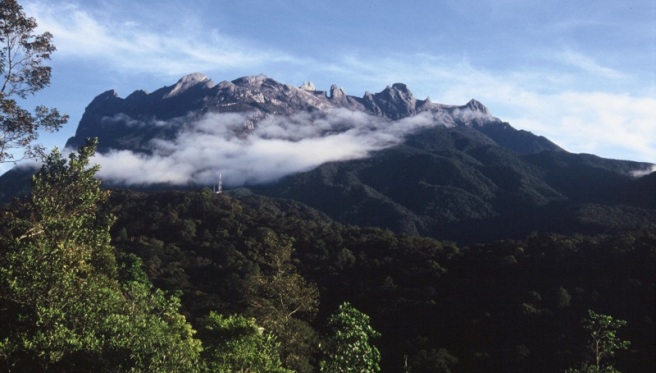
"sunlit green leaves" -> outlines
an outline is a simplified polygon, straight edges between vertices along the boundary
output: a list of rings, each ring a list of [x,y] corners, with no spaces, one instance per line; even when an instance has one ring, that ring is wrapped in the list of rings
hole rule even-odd
[[[203,357],[209,371],[214,372],[255,372],[288,373],[292,372],[283,367],[279,352],[280,343],[272,333],[257,325],[253,319],[238,315],[225,317],[212,311],[203,321],[199,334],[205,345]]]
[[[15,204],[2,221],[2,239],[0,311],[3,321],[8,320],[7,328],[3,325],[0,347],[0,362],[11,371],[131,371],[135,372],[172,371],[192,372],[200,370],[199,354],[202,348],[199,340],[193,338],[195,331],[179,312],[180,300],[153,288],[140,268],[140,261],[125,257],[132,262],[123,265],[120,275],[109,231],[113,218],[99,212],[99,204],[103,203],[107,194],[100,189],[100,182],[94,178],[97,168],[88,166],[90,157],[94,154],[96,142],[91,142],[65,160],[57,150],[48,157],[41,171],[35,176],[32,196]]]
[[[346,301],[338,309],[336,313],[328,319],[328,340],[323,348],[324,358],[320,364],[321,372],[333,373],[348,372],[358,373],[367,372],[380,372],[380,353],[370,340],[381,335],[370,326],[369,316],[361,312]]]
[[[588,351],[592,356],[593,362],[584,362],[581,369],[569,369],[566,373],[574,373],[578,372],[591,373],[610,373],[619,372],[613,365],[609,358],[613,358],[617,350],[626,350],[630,345],[630,341],[621,340],[617,335],[617,330],[626,325],[627,321],[616,319],[609,315],[599,314],[592,310],[588,310],[588,316],[582,320],[583,328],[589,332],[589,338],[587,346]]]

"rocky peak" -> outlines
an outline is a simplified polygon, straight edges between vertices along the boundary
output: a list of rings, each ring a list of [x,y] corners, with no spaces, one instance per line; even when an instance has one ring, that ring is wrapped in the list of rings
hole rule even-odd
[[[386,87],[382,92],[372,95],[377,106],[381,108],[381,110],[389,115],[391,119],[398,119],[416,114],[416,105],[417,103],[415,97],[405,84],[400,83],[396,83],[391,86]]]
[[[485,114],[490,114],[490,113],[487,107],[480,102],[474,99],[472,99],[464,106],[474,111],[476,111],[481,112]]]
[[[408,89],[406,84],[402,83],[394,83],[391,88],[393,90],[395,90],[399,92],[402,92],[411,96],[412,96],[412,94],[409,89]]]
[[[94,98],[88,106],[87,105],[86,111],[94,111],[107,106],[111,106],[114,101],[121,100],[118,96],[117,91],[112,89],[104,92]]]
[[[116,98],[118,97],[118,93],[116,90],[112,89],[104,92],[94,98],[92,102],[101,101],[105,101],[109,99]]]
[[[380,116],[384,115],[383,114],[381,109],[376,103],[376,101],[374,95],[368,91],[365,91],[364,96],[363,94],[362,102],[366,110],[367,110],[375,115]]]
[[[302,90],[311,92],[315,92],[316,90],[316,88],[313,82],[311,81],[307,82],[304,82],[299,88]]]
[[[433,109],[434,106],[429,96],[424,100],[417,100],[416,106],[417,112],[422,111],[429,110]]]
[[[333,100],[339,100],[339,101],[343,100],[346,96],[346,95],[345,91],[341,88],[334,84],[330,86],[330,98]]]
[[[136,90],[126,97],[126,100],[133,101],[131,100],[136,100],[144,98],[148,96],[147,92],[143,90]]]
[[[273,80],[263,74],[258,74],[260,75],[245,76],[234,80],[231,82],[235,85],[245,87],[260,87],[267,81]]]
[[[209,78],[203,74],[199,73],[192,73],[181,78],[175,85],[171,87],[169,91],[163,98],[169,98],[180,94],[188,90],[193,87],[207,88],[209,89],[215,86],[213,81]]]

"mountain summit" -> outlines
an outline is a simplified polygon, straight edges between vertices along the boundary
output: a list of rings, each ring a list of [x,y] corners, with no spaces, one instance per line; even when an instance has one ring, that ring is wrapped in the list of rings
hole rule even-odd
[[[375,94],[367,92],[361,97],[349,96],[335,84],[327,91],[317,90],[311,82],[298,87],[280,83],[264,75],[248,76],[216,84],[208,77],[198,72],[181,78],[176,84],[149,93],[139,90],[122,99],[115,91],[108,91],[96,97],[86,109],[75,135],[67,142],[66,147],[78,147],[89,137],[100,137],[100,152],[121,149],[149,152],[149,143],[153,138],[175,136],[175,128],[157,126],[163,122],[192,120],[206,113],[249,113],[250,125],[257,126],[261,119],[272,116],[287,116],[303,112],[324,112],[335,109],[344,109],[391,121],[395,121],[423,114],[437,125],[448,127],[465,126],[475,128],[497,143],[521,153],[533,153],[545,150],[563,150],[547,139],[514,129],[508,124],[492,116],[484,105],[474,99],[462,106],[437,104],[428,99],[418,100],[404,83],[396,83]]]
[[[192,88],[207,89],[211,89],[215,84],[211,79],[204,75],[200,73],[193,73],[181,78],[171,89],[163,98],[169,98],[182,93]]]

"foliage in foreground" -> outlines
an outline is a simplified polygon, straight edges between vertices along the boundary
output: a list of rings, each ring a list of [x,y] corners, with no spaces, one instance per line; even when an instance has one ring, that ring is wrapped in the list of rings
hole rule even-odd
[[[328,319],[328,338],[326,342],[326,346],[323,350],[325,356],[320,365],[321,372],[334,373],[354,373],[358,372],[367,373],[380,371],[380,353],[370,340],[381,335],[371,327],[369,316],[359,311],[349,303],[346,302],[339,306],[337,312]]]
[[[282,363],[279,353],[280,344],[275,336],[257,325],[254,320],[240,315],[233,315],[228,317],[212,312],[203,321],[198,335],[203,341],[205,348],[202,355],[208,372],[255,372],[288,373],[293,372],[282,367]]]
[[[165,296],[162,291],[154,289],[140,268],[140,260],[135,259],[119,268],[109,232],[113,218],[99,213],[98,206],[108,195],[100,189],[100,182],[94,178],[97,167],[88,167],[89,159],[94,153],[96,143],[92,142],[81,148],[78,154],[71,153],[67,162],[56,149],[48,156],[42,169],[34,178],[32,196],[16,203],[10,211],[5,212],[2,221],[2,243],[0,309],[3,326],[0,337],[0,363],[7,371],[62,371],[73,370],[114,371],[197,370],[201,343],[193,337],[194,331],[180,311],[179,298]]]
[[[313,368],[309,358],[312,352],[315,336],[314,330],[309,323],[315,316],[319,305],[319,293],[315,284],[307,282],[298,271],[293,261],[294,248],[290,239],[278,237],[274,232],[263,229],[258,232],[260,237],[261,247],[256,247],[250,254],[257,266],[257,271],[248,282],[245,293],[248,306],[247,313],[256,318],[262,326],[274,333],[280,340],[281,344],[280,351],[285,366],[290,368],[297,372],[312,372]]]
[[[261,267],[248,286],[248,309],[272,330],[264,332],[254,320],[238,315],[226,317],[212,311],[200,321],[199,339],[193,337],[196,332],[180,312],[180,299],[154,287],[143,270],[141,257],[116,250],[111,244],[110,229],[115,219],[98,207],[107,201],[108,192],[100,190],[100,181],[94,178],[98,166],[88,167],[96,145],[94,140],[65,159],[56,149],[49,155],[41,171],[34,176],[32,195],[3,212],[0,240],[2,244],[0,310],[3,327],[0,331],[0,367],[7,371],[44,372],[48,371],[147,372],[153,371],[184,372],[205,371],[290,373],[283,363],[297,371],[312,370],[307,353],[312,341],[306,338],[313,335],[312,326],[296,318],[297,314],[313,316],[318,306],[318,291],[315,285],[305,281],[292,262],[293,247],[290,240],[281,240],[264,230],[261,252],[251,253]],[[366,316],[351,308],[349,314],[357,316],[353,321],[366,320]],[[374,347],[375,356],[376,366],[380,356]],[[284,346],[277,339],[282,338]]]

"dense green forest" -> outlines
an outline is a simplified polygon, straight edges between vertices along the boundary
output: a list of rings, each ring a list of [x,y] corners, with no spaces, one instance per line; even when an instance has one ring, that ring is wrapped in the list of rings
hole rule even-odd
[[[117,191],[113,193],[111,211],[119,218],[112,231],[118,250],[138,254],[143,260],[145,270],[157,286],[170,291],[181,290],[184,307],[193,320],[211,310],[227,313],[248,311],[247,288],[260,269],[252,253],[261,251],[271,236],[294,243],[293,263],[307,281],[317,285],[320,297],[319,312],[309,323],[317,332],[328,315],[345,299],[372,317],[372,325],[383,334],[376,342],[382,353],[383,371],[400,371],[407,360],[413,371],[439,371],[444,364],[453,365],[453,371],[560,371],[585,358],[585,335],[580,323],[589,308],[629,321],[621,335],[632,342],[631,349],[617,356],[617,367],[626,371],[650,371],[654,364],[654,330],[653,321],[656,248],[656,230],[639,230],[596,236],[565,236],[537,233],[523,240],[501,241],[464,247],[419,236],[399,235],[381,229],[339,225],[298,203],[252,196],[241,200],[203,190],[199,192],[177,192],[146,194]]]
[[[589,336],[581,323],[590,310],[627,322],[617,333],[631,345],[611,358],[619,371],[646,372],[654,369],[654,288],[656,256],[656,230],[635,230],[595,236],[536,233],[522,240],[497,241],[463,247],[425,237],[395,234],[383,229],[341,225],[301,203],[251,195],[239,197],[209,191],[144,193],[125,190],[102,191],[94,176],[96,169],[86,167],[93,148],[84,148],[67,161],[55,152],[35,179],[32,195],[5,208],[2,221],[2,324],[0,354],[4,371],[147,371],[155,369],[172,371],[215,370],[238,371],[245,366],[270,367],[259,371],[316,371],[328,365],[335,339],[329,323],[346,304],[363,318],[342,316],[353,325],[365,323],[365,345],[381,353],[370,358],[386,372],[561,371],[593,359],[586,346]]]

